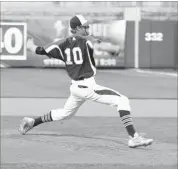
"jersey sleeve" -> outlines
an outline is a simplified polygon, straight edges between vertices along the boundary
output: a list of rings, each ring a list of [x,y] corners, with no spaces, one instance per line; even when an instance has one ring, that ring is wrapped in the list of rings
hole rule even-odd
[[[53,58],[63,60],[64,56],[63,58],[62,48],[61,50],[62,46],[63,45],[55,43],[51,43],[51,44],[46,45],[44,48],[45,51],[47,56],[51,58]]]

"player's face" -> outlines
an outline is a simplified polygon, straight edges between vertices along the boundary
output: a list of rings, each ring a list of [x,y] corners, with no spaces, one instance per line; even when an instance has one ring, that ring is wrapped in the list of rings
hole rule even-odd
[[[80,29],[80,34],[83,36],[88,36],[89,34],[89,26],[88,25],[86,26],[81,26]]]

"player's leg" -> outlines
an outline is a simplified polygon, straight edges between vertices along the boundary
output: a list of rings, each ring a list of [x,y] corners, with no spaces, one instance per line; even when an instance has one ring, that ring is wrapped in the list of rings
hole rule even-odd
[[[51,110],[50,112],[42,116],[40,116],[36,118],[31,118],[25,117],[22,121],[21,126],[20,124],[19,130],[21,134],[24,134],[34,127],[39,125],[43,123],[54,121],[61,120],[69,119],[70,118],[76,113],[79,108],[84,102],[85,100],[79,97],[77,97],[71,94],[67,101],[66,102],[64,106],[64,108],[60,109]]]
[[[116,107],[119,113],[121,120],[127,131],[129,136],[130,136],[129,145],[129,147],[145,146],[150,144],[154,141],[151,139],[144,139],[143,137],[139,136],[137,132],[136,131],[131,114],[131,109],[129,101],[129,99],[125,96],[121,94],[116,91],[109,88],[104,87],[99,85],[95,85],[93,92],[88,95],[88,99],[95,101],[99,103],[105,104]]]
[[[129,136],[133,137],[136,132],[131,115],[131,110],[130,106],[129,99],[125,96],[116,91],[109,88],[98,85],[96,85],[94,89],[94,91],[92,97],[90,97],[91,100],[104,104],[106,104],[117,108],[117,110],[119,113],[121,120],[126,128],[127,132],[128,132]]]

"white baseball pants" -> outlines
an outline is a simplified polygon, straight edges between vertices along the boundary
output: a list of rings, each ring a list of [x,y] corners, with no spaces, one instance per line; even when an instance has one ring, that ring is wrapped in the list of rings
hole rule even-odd
[[[79,108],[86,100],[91,100],[100,103],[105,104],[116,107],[117,109],[117,111],[122,110],[130,111],[130,106],[128,98],[126,96],[122,95],[116,91],[106,87],[101,86],[97,84],[96,83],[94,77],[92,77],[90,78],[78,81],[76,81],[72,80],[72,83],[70,87],[70,96],[67,100],[63,108],[61,109],[51,110],[51,116],[53,120],[62,120],[70,118],[76,113]]]

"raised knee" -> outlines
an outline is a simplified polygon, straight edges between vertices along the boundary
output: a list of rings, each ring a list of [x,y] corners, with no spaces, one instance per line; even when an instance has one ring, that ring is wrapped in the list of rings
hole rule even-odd
[[[130,103],[128,97],[127,97],[123,95],[120,97],[120,100],[118,104],[118,109],[117,107],[118,111],[121,110],[131,111]]]
[[[127,103],[128,104],[129,104],[129,100],[128,97],[124,96],[122,96],[123,102]]]

